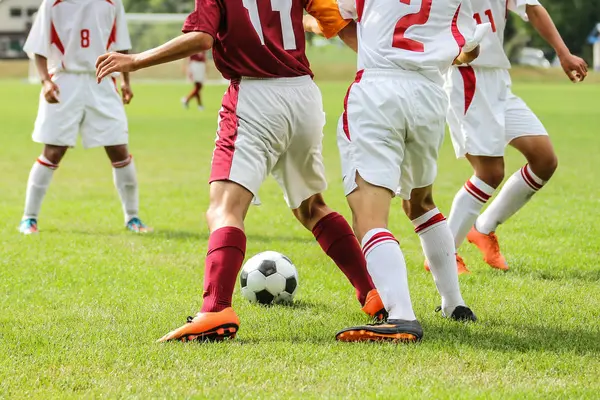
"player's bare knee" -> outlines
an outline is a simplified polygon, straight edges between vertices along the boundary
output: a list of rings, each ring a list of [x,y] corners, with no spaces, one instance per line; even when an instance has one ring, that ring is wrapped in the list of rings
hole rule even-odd
[[[300,206],[292,211],[294,215],[303,226],[310,230],[312,230],[316,223],[324,217],[332,212],[332,211],[326,204],[321,194],[317,194],[302,202]]]
[[[119,163],[128,159],[129,159],[129,152],[128,147],[125,143],[124,145],[106,146],[105,149],[106,153],[112,163]]]
[[[494,188],[498,188],[504,179],[505,175],[504,167],[504,163],[499,164],[489,164],[484,167],[479,169],[475,171],[475,175],[480,179],[490,186]]]
[[[544,181],[548,181],[553,175],[558,167],[558,158],[554,152],[550,152],[547,154],[543,154],[537,155],[530,160],[528,160],[529,165],[534,174]]]
[[[403,200],[403,208],[405,212],[409,219],[413,220],[423,215],[436,207],[433,198],[432,192],[430,188],[423,189],[415,189],[411,194],[411,200]]]
[[[45,145],[43,152],[44,157],[49,161],[56,165],[58,165],[66,153],[68,148],[69,147],[63,146]]]

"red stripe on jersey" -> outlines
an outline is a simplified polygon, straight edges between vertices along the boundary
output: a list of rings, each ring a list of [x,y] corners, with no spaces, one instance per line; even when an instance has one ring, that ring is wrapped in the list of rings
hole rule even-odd
[[[53,22],[51,22],[50,33],[50,43],[56,45],[56,46],[63,56],[65,52],[64,46],[62,42],[59,37]]]
[[[422,224],[416,227],[415,230],[416,233],[422,232],[424,230],[432,226],[441,222],[445,221],[447,219],[440,213],[438,213]]]
[[[478,198],[480,198],[483,202],[487,202],[491,196],[486,193],[480,189],[474,184],[469,180],[468,180],[465,185],[468,191],[473,192],[476,194]]]
[[[464,90],[465,106],[464,110],[465,116],[469,109],[474,97],[476,89],[476,77],[474,69],[470,66],[463,67],[459,67],[458,69],[460,72],[463,79],[464,85]]]
[[[354,82],[350,85],[347,91],[346,95],[344,99],[344,110],[342,118],[343,124],[343,128],[344,132],[348,139],[349,140],[351,140],[350,136],[348,120],[348,113],[347,111],[349,96],[353,85],[360,82],[362,78],[364,71],[365,70],[361,70],[359,71],[358,71]]]
[[[117,23],[116,18],[115,18],[107,44],[106,49],[109,50],[112,44],[116,43],[117,33]]]
[[[114,5],[113,1],[111,0],[105,0],[112,5]]]
[[[463,36],[459,29],[457,22],[462,4],[457,8],[457,9],[453,18],[452,22],[451,29],[453,36],[457,43],[459,47],[459,52],[465,44],[466,42],[464,35]]]
[[[393,241],[397,243],[398,243],[397,239],[389,232],[381,232],[376,234],[372,237],[367,242],[363,248],[363,252],[365,255],[376,245],[383,242],[388,241]]]
[[[221,109],[219,112],[219,124],[217,133],[218,137],[214,151],[209,182],[228,180],[230,175],[235,148],[235,144],[238,133],[238,127],[237,108],[239,93],[239,81],[232,81],[223,99]]]
[[[111,79],[113,83],[116,93],[120,95],[119,90],[118,92],[118,87],[116,78],[115,77],[111,77]]]
[[[365,0],[356,0],[357,19],[358,22],[360,22],[362,17],[365,3]]]
[[[52,8],[53,7],[57,5],[63,1],[64,0],[56,0],[53,4]]]
[[[521,170],[521,174],[527,184],[533,189],[537,191],[543,187],[543,185],[538,184],[532,177],[528,170],[529,166],[527,163]]]

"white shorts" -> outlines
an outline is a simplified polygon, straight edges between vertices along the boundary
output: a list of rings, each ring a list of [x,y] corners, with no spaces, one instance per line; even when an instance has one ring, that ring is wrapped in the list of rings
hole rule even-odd
[[[508,70],[492,68],[467,67],[451,67],[446,76],[445,90],[448,94],[450,103],[448,109],[447,120],[457,158],[463,157],[467,154],[478,156],[503,156],[505,152],[505,147],[514,139],[525,136],[534,136],[547,135],[547,131],[540,121],[523,100],[512,93],[510,76]]]
[[[190,61],[188,67],[188,72],[190,80],[195,83],[203,83],[205,79],[206,69],[206,63],[197,61]]]
[[[272,174],[282,189],[288,206],[293,209],[298,208],[304,200],[324,191],[327,187],[322,156],[322,132],[325,122],[321,93],[316,85],[308,75],[294,78],[260,79],[243,78],[240,82],[232,82],[224,96],[219,118],[216,145],[213,155],[210,182],[226,180],[235,182],[246,188],[257,198],[259,188],[268,175]]]
[[[355,180],[357,171],[363,179],[373,185],[386,188],[408,200],[412,190],[432,185],[437,174],[437,157],[445,134],[445,113],[447,106],[447,98],[442,87],[417,72],[397,70],[366,70],[357,74],[357,79],[350,87],[344,103],[345,110],[338,124],[338,146],[340,151],[345,194],[349,196],[357,187]]]
[[[123,104],[113,79],[108,78],[97,84],[94,74],[63,73],[56,74],[52,79],[59,87],[59,104],[49,104],[40,93],[39,108],[33,134],[33,141],[40,143],[61,146],[75,147],[78,135],[81,134],[84,148],[128,144],[128,124]]]

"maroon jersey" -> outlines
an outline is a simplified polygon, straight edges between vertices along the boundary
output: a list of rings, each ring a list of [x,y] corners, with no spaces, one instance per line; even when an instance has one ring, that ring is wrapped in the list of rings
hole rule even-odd
[[[305,39],[303,25],[303,14],[305,10],[312,14],[318,19],[327,21],[331,31],[325,32],[326,36],[334,36],[340,30],[346,26],[348,22],[343,20],[334,0],[196,0],[196,9],[188,17],[183,28],[183,32],[199,31],[209,34],[215,39],[213,47],[213,56],[216,67],[226,79],[238,79],[243,76],[261,78],[294,77],[312,74],[305,52]]]
[[[190,56],[190,60],[192,61],[201,62],[206,62],[206,54],[205,52],[201,52]]]

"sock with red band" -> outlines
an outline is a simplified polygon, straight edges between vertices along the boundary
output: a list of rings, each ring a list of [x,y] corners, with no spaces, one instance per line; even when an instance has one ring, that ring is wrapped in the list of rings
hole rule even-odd
[[[54,164],[41,154],[32,167],[29,177],[27,186],[24,215],[23,214],[23,219],[28,219],[30,218],[37,219],[40,211],[43,200],[53,176],[54,170],[58,169],[58,165]]]
[[[427,260],[437,288],[442,298],[442,308],[446,315],[451,315],[454,310],[457,306],[464,306],[465,304],[460,291],[458,277],[454,243],[454,239],[444,216],[436,208],[426,213],[412,222],[415,227],[415,231],[419,236],[424,253]]]
[[[499,225],[503,223],[507,220],[525,205],[537,191],[543,187],[546,182],[535,175],[527,163],[526,165],[512,175],[503,186],[498,195],[486,210],[477,218],[476,225],[476,229],[483,234],[488,234],[495,231]]]
[[[317,241],[323,250],[335,263],[338,267],[346,276],[356,290],[357,297],[361,305],[364,305],[368,292],[375,288],[367,269],[366,262],[360,245],[353,231],[343,216],[335,212],[333,212],[322,218],[314,227],[312,231]]]
[[[126,224],[133,218],[138,217],[139,207],[139,195],[137,177],[135,166],[132,155],[130,155],[126,160],[112,163],[113,167],[113,174],[114,184],[119,194],[122,205],[125,221]]]
[[[364,237],[362,243],[367,265],[368,271],[376,287],[388,313],[390,319],[398,319],[411,321],[416,319],[412,306],[408,285],[406,263],[398,242],[391,232],[385,229],[377,228],[369,231]]]
[[[212,232],[209,238],[208,245],[208,250],[205,262],[204,287],[202,312],[217,312],[231,306],[233,293],[238,274],[241,268],[245,256],[246,246],[246,235],[241,229],[234,227],[223,227]]]
[[[455,248],[458,249],[473,226],[486,202],[490,199],[494,192],[493,188],[477,177],[473,175],[458,192],[453,201],[452,206],[448,220],[448,225],[453,236],[454,240]]]

